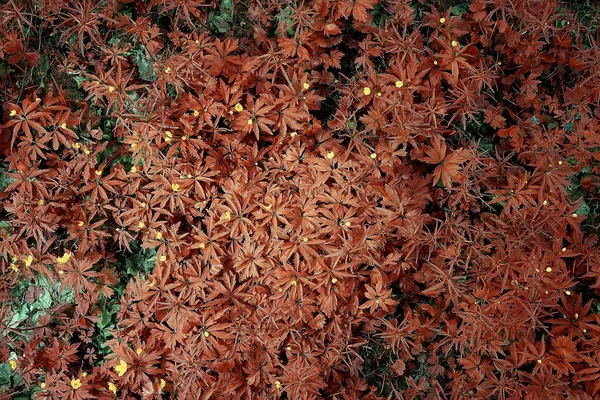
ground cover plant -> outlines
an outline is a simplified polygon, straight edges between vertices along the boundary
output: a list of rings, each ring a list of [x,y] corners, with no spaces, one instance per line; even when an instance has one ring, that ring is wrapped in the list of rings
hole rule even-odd
[[[597,41],[598,14],[589,2],[538,0],[407,1],[389,0],[7,0],[0,7],[0,265],[0,399],[592,399],[600,397],[600,255],[598,246],[600,167],[600,53]]]

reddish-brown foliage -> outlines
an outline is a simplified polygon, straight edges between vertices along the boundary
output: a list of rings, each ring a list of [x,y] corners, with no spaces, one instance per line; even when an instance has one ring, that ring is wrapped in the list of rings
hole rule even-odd
[[[454,9],[431,1],[313,0],[297,3],[273,0],[228,1],[188,0],[11,0],[0,6],[0,95],[4,108],[1,127],[0,204],[0,361],[11,366],[11,381],[0,381],[0,395],[10,399],[25,391],[38,399],[226,398],[353,399],[402,398],[593,399],[600,395],[600,255],[594,217],[600,177],[600,54],[593,33],[555,0],[475,0]]]

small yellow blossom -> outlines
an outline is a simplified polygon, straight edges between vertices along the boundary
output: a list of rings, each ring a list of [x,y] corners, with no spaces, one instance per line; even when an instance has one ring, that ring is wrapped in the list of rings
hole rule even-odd
[[[281,383],[279,381],[275,381],[274,384],[277,389],[279,389],[281,387]]]
[[[351,222],[350,221],[346,221],[345,224],[346,227],[350,227],[351,226]]]
[[[395,82],[395,86],[398,88],[402,88],[404,84],[403,81],[399,80]]]
[[[82,372],[81,376],[85,378],[85,376],[86,378],[88,374],[86,372]]]
[[[84,221],[80,221],[82,220],[78,221],[78,226],[81,227],[84,225]]]
[[[62,123],[61,126],[62,129],[66,129],[67,128],[67,124],[66,123]]]
[[[130,170],[130,172],[135,173],[137,172],[137,167],[134,165]]]
[[[72,146],[74,149],[78,149],[80,148],[80,144],[76,142],[77,143],[73,143]]]
[[[164,389],[164,388],[166,385],[166,383],[164,379],[160,379],[160,388],[163,389]]]
[[[15,272],[18,272],[19,270],[19,268],[14,264],[10,264],[11,269]]]
[[[65,252],[62,257],[58,257],[57,260],[58,263],[61,264],[66,264],[69,260],[71,256],[71,254],[67,252]]]
[[[151,280],[148,285],[150,287],[154,287],[155,285],[155,281]]]
[[[565,294],[568,296],[572,295],[570,294],[572,293],[568,290],[564,292],[566,293]]]
[[[223,215],[223,219],[224,219],[228,221],[232,220],[231,219],[231,213],[230,211],[226,211]]]
[[[456,47],[458,46],[458,42],[456,41],[452,41],[451,44],[452,47]]]
[[[17,366],[17,362],[14,360],[10,360],[9,363],[12,370],[16,370]]]
[[[331,160],[332,159],[335,157],[335,153],[333,151],[329,151],[328,153],[327,151],[326,158]]]
[[[562,253],[566,252],[567,248],[566,250],[566,247],[563,247],[561,250],[561,252],[564,252]]]
[[[439,22],[442,24],[444,24],[446,21],[444,17],[443,17],[439,19]]]
[[[169,73],[171,72],[171,68],[167,66],[164,70],[164,72],[168,74]]]
[[[171,189],[172,187],[173,192],[177,192],[180,191],[180,185],[176,183],[174,183],[171,185]]]
[[[108,89],[109,93],[111,93],[116,89],[112,86],[109,86]]]
[[[76,390],[82,386],[81,381],[80,379],[72,379],[71,381],[71,385],[74,390]]]
[[[103,170],[96,170],[95,173],[97,176],[101,176],[103,172]]]
[[[297,134],[297,132],[293,131],[294,132],[290,132],[290,136],[293,137],[295,137]]]
[[[199,246],[200,249],[204,249],[205,247],[205,243],[200,243]]]
[[[126,373],[128,367],[126,362],[122,360],[121,359],[119,365],[115,366],[114,368],[120,378],[122,376]]]
[[[332,278],[331,282],[333,283],[331,284],[336,284],[337,283],[337,279],[336,278]]]
[[[194,177],[190,174],[188,174],[185,176],[189,179],[193,178]]]
[[[200,113],[199,112],[199,111],[194,109],[193,111],[192,109],[194,117],[198,117]]]
[[[578,214],[574,213],[572,215],[573,218],[577,218],[578,216]]]
[[[551,271],[552,273],[552,268],[551,267],[547,267],[546,270],[546,272],[550,273]]]
[[[32,255],[30,255],[32,254],[28,255],[26,259],[24,261],[26,267],[30,267],[33,261],[34,260]]]
[[[251,118],[247,120],[247,124],[250,125],[254,124],[253,123],[253,118],[252,120]]]
[[[45,382],[41,382],[40,385],[41,388],[44,389],[46,388],[46,384]]]
[[[286,349],[287,351],[291,351],[291,346],[287,346]]]
[[[382,95],[382,93],[381,92],[377,92],[377,97],[381,97]]]
[[[10,115],[11,117],[16,115],[17,113],[17,111],[13,109],[13,110],[10,111]]]
[[[537,362],[538,364],[542,364],[542,359],[538,359]]]
[[[180,138],[184,141],[188,140],[187,139],[187,135],[186,137],[185,135]]]
[[[84,149],[84,153],[87,155],[88,155],[92,152],[88,149]]]
[[[131,143],[130,146],[133,150],[134,149],[137,147],[137,144],[135,143]]]
[[[370,156],[370,158],[374,159],[377,158],[377,154],[375,153],[371,153]]]
[[[292,280],[291,283],[292,286],[296,286],[297,285],[297,281],[296,280]]]
[[[166,261],[166,257],[165,255],[161,255],[159,258],[160,261],[162,262]]]
[[[45,204],[45,200],[44,199],[40,199],[38,202],[39,205],[43,205]]]
[[[36,98],[36,102],[40,102],[42,99],[38,97]]]
[[[303,86],[304,90],[308,90],[310,88],[310,84],[306,82],[303,84]]]
[[[204,336],[208,338],[210,335],[211,334],[207,331],[204,331]]]
[[[369,96],[371,93],[371,89],[368,87],[364,87],[363,89],[363,93],[365,96]]]
[[[239,112],[243,111],[244,108],[243,107],[240,103],[236,103],[234,106],[235,111]]]
[[[172,134],[169,130],[165,131],[165,142],[168,142],[172,140]]]
[[[438,65],[438,61],[436,60],[435,59],[433,63],[435,64],[433,65]]]
[[[144,228],[145,226],[144,222],[140,221],[138,224],[139,229],[140,228]]]
[[[136,351],[136,353],[138,356],[142,354],[143,350],[142,348],[137,348]]]
[[[65,274],[64,273],[64,271],[60,270],[57,272],[61,275]]]
[[[161,240],[163,237],[162,231],[161,233],[160,231],[156,233],[156,238],[157,240]]]
[[[117,393],[117,389],[116,385],[112,382],[108,382],[108,389],[115,394]]]
[[[305,237],[301,240],[305,243],[308,241],[308,238]]]

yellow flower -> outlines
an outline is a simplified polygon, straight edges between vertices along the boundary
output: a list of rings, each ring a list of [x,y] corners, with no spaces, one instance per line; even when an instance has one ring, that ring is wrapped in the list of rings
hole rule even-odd
[[[546,270],[546,272],[550,273],[551,271],[552,273],[552,268],[551,267],[547,267]]]
[[[164,389],[164,388],[166,385],[166,383],[164,379],[160,379],[160,388],[163,389]]]
[[[143,350],[142,348],[137,348],[136,351],[136,353],[138,356],[142,354]]]
[[[345,224],[346,227],[350,227],[351,226],[351,222],[350,221],[346,221]]]
[[[71,256],[71,254],[67,252],[64,252],[63,256],[57,258],[57,262],[60,264],[66,264],[69,260]]]
[[[252,125],[253,121],[251,118],[247,120],[247,124],[250,125]]]
[[[19,270],[19,268],[14,264],[10,264],[11,269],[15,272],[18,272]]]
[[[154,287],[155,285],[155,281],[151,280],[148,285],[150,287]]]
[[[114,368],[120,378],[122,376],[126,373],[128,367],[126,362],[122,360],[121,359],[119,365],[115,366]]]
[[[374,159],[378,156],[377,155],[376,153],[371,153],[370,158]]]
[[[333,284],[337,283],[337,279],[336,278],[332,278],[331,283],[332,281],[332,285]]]
[[[165,131],[165,142],[168,142],[172,140],[172,134],[169,130]]]
[[[82,386],[81,381],[80,379],[72,379],[71,381],[71,385],[74,390],[76,390]]]
[[[159,258],[160,261],[162,262],[166,261],[166,257],[165,255],[161,255]]]
[[[211,334],[207,331],[204,331],[204,336],[208,338],[210,335]]]
[[[137,172],[137,167],[135,165],[131,168],[130,172],[135,173]]]
[[[200,249],[204,249],[205,247],[205,243],[200,243],[199,246]]]
[[[327,158],[331,160],[332,159],[335,157],[335,153],[333,151],[329,151],[328,153],[327,151],[326,158]]]
[[[363,93],[366,97],[367,96],[371,94],[371,89],[368,87],[364,87],[363,89]]]
[[[156,238],[157,240],[161,240],[163,238],[162,231],[161,233],[160,231],[156,233]]]
[[[17,362],[14,360],[10,360],[9,362],[11,369],[12,370],[16,370],[17,366]]]
[[[80,148],[80,144],[78,143],[73,143],[72,146],[74,149],[78,149]]]
[[[41,388],[44,389],[46,388],[46,384],[45,382],[41,382],[40,385]]]
[[[31,265],[33,261],[33,257],[30,253],[30,255],[28,255],[26,259],[24,261],[26,267],[32,266]]]
[[[234,107],[235,111],[240,112],[244,109],[242,105],[240,103],[236,103]]]
[[[293,286],[297,285],[297,281],[296,280],[292,280],[291,283],[292,287]]]
[[[66,123],[62,123],[61,126],[62,129],[66,129],[67,128],[67,124]]]
[[[167,72],[167,74],[171,72],[171,68],[167,66],[164,71],[166,74]]]
[[[395,82],[395,86],[398,88],[404,87],[402,86],[404,85],[403,81],[399,80]]]
[[[454,47],[458,46],[458,42],[456,41],[452,41],[451,44],[452,47]]]
[[[303,84],[303,88],[306,90],[308,90],[310,88],[310,84],[306,82]]]
[[[87,155],[88,155],[92,152],[88,149],[84,149],[84,153]]]
[[[38,202],[39,205],[43,205],[45,204],[45,200],[44,199],[40,199]]]
[[[291,138],[292,137],[295,137],[297,134],[298,133],[294,131],[290,133]]]
[[[193,110],[193,113],[194,117],[198,117],[200,113],[199,112],[198,110]]]
[[[138,224],[139,229],[140,228],[144,228],[145,226],[144,222],[140,221]]]
[[[80,375],[85,378],[86,376],[87,378],[87,372],[84,372]]]
[[[183,136],[180,138],[184,141],[187,140],[187,136],[183,135],[185,136]]]
[[[230,211],[226,211],[223,215],[223,218],[227,220],[228,221],[232,220],[231,219],[231,213]]]
[[[275,381],[274,384],[277,389],[278,389],[282,386],[281,385],[280,381]]]
[[[130,146],[133,150],[134,149],[137,147],[137,144],[135,143],[131,143]]]
[[[108,389],[115,394],[117,393],[117,389],[116,385],[112,382],[108,382]]]
[[[174,183],[171,185],[171,189],[172,187],[173,192],[177,192],[180,191],[180,185],[176,183]]]
[[[95,173],[97,176],[101,176],[103,172],[103,170],[96,170]]]
[[[16,115],[17,113],[17,111],[13,109],[13,110],[10,111],[10,115],[11,117]]]
[[[78,224],[79,227],[82,227],[84,225],[84,221],[79,221]]]
[[[446,22],[445,18],[443,17],[439,19],[439,22],[442,24]]]
[[[108,89],[109,93],[111,93],[116,89],[112,86],[109,86]]]

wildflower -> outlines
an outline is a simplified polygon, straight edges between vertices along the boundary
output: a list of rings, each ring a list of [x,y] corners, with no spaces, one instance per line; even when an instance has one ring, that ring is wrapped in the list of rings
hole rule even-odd
[[[69,260],[71,256],[71,254],[67,252],[65,252],[62,257],[58,257],[57,260],[58,263],[61,264],[66,264]]]
[[[139,229],[140,228],[144,228],[145,226],[144,222],[140,221],[138,224]]]
[[[11,369],[12,370],[16,370],[17,366],[17,362],[14,360],[10,360],[9,362]]]
[[[176,183],[174,183],[171,185],[171,189],[172,187],[173,192],[177,192],[180,191],[180,185]]]
[[[371,93],[371,89],[368,87],[364,87],[363,89],[363,93],[365,96],[369,96]]]
[[[160,388],[163,389],[164,389],[164,388],[166,385],[166,383],[164,379],[160,379]]]
[[[454,47],[458,46],[458,42],[456,41],[452,41],[451,44],[452,47]]]
[[[306,90],[308,90],[310,88],[310,84],[306,82],[303,84],[303,88]]]
[[[133,150],[134,149],[137,147],[137,144],[135,143],[131,143],[130,146]]]
[[[193,110],[193,113],[194,117],[198,117],[199,115],[199,111],[197,110]]]
[[[84,149],[84,153],[87,155],[88,155],[92,152],[88,149]]]
[[[67,128],[67,124],[66,123],[62,123],[61,126],[62,129],[66,129]]]
[[[109,86],[108,89],[109,93],[111,93],[116,89],[112,86]]]
[[[280,381],[275,381],[274,384],[277,389],[280,389],[281,388],[281,384]]]
[[[134,165],[130,170],[130,172],[135,173],[137,172],[137,167]]]
[[[13,110],[10,111],[10,116],[12,117],[16,115],[17,113],[17,111],[13,109]]]
[[[297,281],[296,280],[292,280],[291,283],[292,286],[296,286],[297,285]]]
[[[80,379],[72,379],[71,382],[71,387],[75,390],[76,390],[82,386],[81,381]]]
[[[290,132],[290,136],[293,137],[295,137],[297,134],[297,132],[293,131],[294,132]]]
[[[337,283],[337,279],[336,278],[332,278],[331,282],[333,283],[331,284],[336,284]]]
[[[239,112],[243,111],[244,108],[243,107],[240,103],[236,103],[234,106],[235,111]]]
[[[552,272],[552,268],[551,267],[547,267],[545,271],[549,273]]]
[[[126,373],[128,367],[126,362],[122,360],[120,360],[119,365],[115,366],[114,368],[120,378],[122,376]]]
[[[161,233],[160,231],[156,233],[156,238],[157,240],[161,240],[163,238],[162,231]]]
[[[222,218],[228,221],[232,220],[231,219],[231,215],[230,211],[227,211],[224,213]]]
[[[80,148],[80,144],[76,142],[77,143],[72,143],[72,147],[75,149],[79,149]]]
[[[162,262],[166,261],[166,257],[165,255],[161,255],[159,258],[160,261]]]
[[[117,393],[117,389],[116,385],[112,382],[108,382],[108,389],[115,394]]]
[[[103,170],[96,170],[95,173],[97,176],[101,176],[103,172]]]
[[[444,24],[446,21],[444,17],[443,17],[439,19],[440,24]]]
[[[26,259],[24,261],[26,267],[32,266],[31,265],[33,261],[33,257],[30,253],[30,255],[28,255]]]
[[[136,353],[138,356],[142,354],[143,350],[142,348],[137,348],[136,351]]]
[[[374,159],[378,156],[377,155],[376,153],[371,153],[370,158]]]
[[[329,151],[328,153],[327,151],[326,158],[327,158],[331,160],[332,159],[335,157],[335,153],[333,151]]]
[[[84,221],[80,221],[82,220],[78,221],[78,226],[81,227],[84,225]]]
[[[247,124],[250,125],[252,125],[253,121],[251,117],[250,119],[247,120]]]
[[[398,88],[404,87],[402,86],[404,85],[403,81],[399,80],[395,82],[395,86]]]
[[[172,134],[169,130],[165,131],[165,142],[170,142],[172,139]]]

